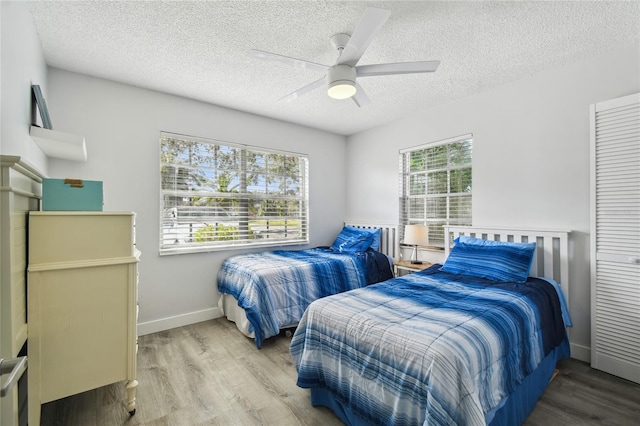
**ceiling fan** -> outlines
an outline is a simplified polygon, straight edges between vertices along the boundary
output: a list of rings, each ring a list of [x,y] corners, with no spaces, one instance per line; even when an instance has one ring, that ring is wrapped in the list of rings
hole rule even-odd
[[[336,34],[330,39],[333,46],[338,50],[339,56],[335,65],[328,66],[272,53],[256,50],[249,50],[249,57],[269,61],[282,62],[299,68],[314,70],[326,73],[323,77],[279,99],[281,101],[291,101],[326,84],[328,95],[335,99],[345,99],[352,98],[358,107],[370,104],[370,100],[356,79],[362,77],[435,72],[441,61],[427,61],[362,65],[356,65],[377,34],[390,16],[390,11],[371,7],[366,9],[352,35],[342,33]]]

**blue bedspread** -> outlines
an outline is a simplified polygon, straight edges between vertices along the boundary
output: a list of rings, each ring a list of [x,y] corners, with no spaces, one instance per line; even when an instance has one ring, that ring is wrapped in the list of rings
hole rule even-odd
[[[496,409],[539,364],[548,353],[565,341],[566,337],[560,304],[555,288],[545,280],[530,278],[525,284],[497,283],[483,279],[450,274],[438,271],[439,264],[426,270],[372,286],[325,298],[312,303],[300,322],[291,344],[291,353],[298,372],[298,385],[304,388],[318,388],[330,392],[337,401],[368,424],[485,425],[487,414]]]
[[[260,348],[263,340],[279,333],[280,329],[297,325],[305,310],[312,301],[330,295],[361,287],[388,279],[393,276],[389,257],[372,249],[362,253],[339,253],[327,248],[318,247],[311,249],[295,251],[274,251],[234,256],[224,260],[217,277],[218,289],[221,294],[230,294],[238,300],[238,305],[245,310],[250,326],[249,332],[254,332],[256,346]]]

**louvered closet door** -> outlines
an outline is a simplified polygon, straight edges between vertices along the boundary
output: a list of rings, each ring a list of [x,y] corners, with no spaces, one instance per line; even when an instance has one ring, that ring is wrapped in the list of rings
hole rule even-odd
[[[640,93],[591,105],[591,314],[591,361],[593,367],[635,382],[640,383]]]

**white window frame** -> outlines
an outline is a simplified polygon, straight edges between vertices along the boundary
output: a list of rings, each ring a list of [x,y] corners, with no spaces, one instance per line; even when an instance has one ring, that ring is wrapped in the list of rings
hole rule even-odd
[[[159,143],[160,206],[159,247],[160,255],[168,255],[234,249],[309,244],[309,230],[308,155],[166,132],[161,132]],[[223,173],[231,177],[224,189],[220,177]]]
[[[473,134],[466,134],[460,136],[432,142],[418,146],[399,150],[399,216],[401,225],[415,224],[426,225],[429,229],[429,246],[439,248],[444,247],[444,225],[455,225],[468,226],[472,225],[472,182],[465,192],[451,192],[451,173],[457,170],[471,169],[471,176],[473,167],[472,155],[473,145]],[[425,167],[418,170],[411,170],[411,155],[434,147],[447,146],[447,150],[454,144],[469,141],[470,145],[469,152],[471,156],[470,164],[460,165],[451,165],[448,160],[446,165],[439,165],[431,169],[425,160]],[[429,193],[427,173],[446,172],[447,178],[447,185],[446,192]],[[435,202],[435,198],[446,199],[446,212],[444,217],[431,216],[428,206],[429,199]],[[455,205],[461,205],[451,201],[458,197],[468,198],[468,215],[461,217],[452,213]],[[412,183],[417,175],[426,175],[421,185],[424,185],[424,192],[418,193],[416,189],[417,183],[412,189]],[[422,202],[422,211],[412,212],[411,205]],[[404,235],[404,226],[401,226],[401,241]]]

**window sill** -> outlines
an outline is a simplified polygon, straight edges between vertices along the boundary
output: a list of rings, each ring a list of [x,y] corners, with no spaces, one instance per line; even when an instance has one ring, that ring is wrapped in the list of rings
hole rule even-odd
[[[216,246],[202,246],[198,245],[190,246],[178,246],[174,247],[170,246],[160,248],[159,253],[160,256],[211,252],[248,249],[265,248],[271,248],[273,249],[281,247],[297,246],[309,244],[309,240],[292,240],[290,241],[266,242],[247,244],[232,244]]]

